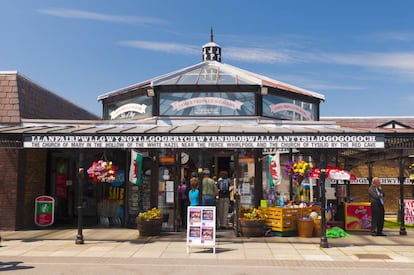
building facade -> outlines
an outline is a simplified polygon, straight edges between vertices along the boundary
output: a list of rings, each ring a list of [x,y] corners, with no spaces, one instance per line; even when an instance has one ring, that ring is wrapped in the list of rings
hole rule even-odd
[[[321,168],[331,165],[344,168],[369,181],[374,175],[389,178],[397,172],[398,184],[386,186],[390,194],[398,194],[396,186],[408,176],[407,161],[412,152],[414,118],[408,118],[402,122],[389,119],[363,126],[357,125],[358,119],[320,119],[320,103],[324,101],[323,95],[244,70],[221,62],[221,47],[212,40],[201,48],[202,62],[188,67],[99,96],[103,109],[103,119],[98,118],[58,97],[18,74],[0,74],[0,92],[8,96],[13,90],[15,99],[8,102],[19,106],[19,110],[2,113],[0,131],[1,143],[0,156],[6,175],[0,185],[0,202],[5,210],[1,212],[0,229],[15,229],[33,227],[34,199],[40,195],[50,195],[56,199],[55,224],[74,225],[77,218],[77,206],[82,205],[86,224],[109,226],[134,226],[137,213],[157,206],[168,218],[165,222],[165,230],[180,230],[178,185],[195,173],[200,177],[205,169],[211,170],[211,176],[218,176],[221,171],[227,171],[237,189],[241,206],[252,207],[259,205],[261,200],[268,200],[273,191],[284,194],[290,201],[302,200],[318,202],[326,198],[318,180],[308,183],[316,189],[301,199],[290,178],[283,173],[284,164],[293,159],[305,160]],[[98,183],[88,177],[87,170],[93,162],[98,160],[111,161],[117,168],[117,178],[113,182]],[[347,183],[344,200],[366,201],[368,185]],[[270,160],[277,157],[279,170],[275,181],[270,180]],[[31,97],[45,100],[37,108],[25,103]],[[342,189],[339,182],[331,182],[334,193]],[[386,206],[391,211],[398,210],[391,198]],[[386,172],[382,167],[393,167],[392,172]],[[54,114],[55,109],[68,111]],[[60,108],[43,108],[52,105]]]

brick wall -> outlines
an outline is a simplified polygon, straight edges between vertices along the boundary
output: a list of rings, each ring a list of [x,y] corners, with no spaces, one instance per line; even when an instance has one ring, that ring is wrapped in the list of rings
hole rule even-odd
[[[16,228],[17,204],[18,206],[17,193],[17,186],[18,164],[18,158],[19,150],[13,149],[8,149],[0,148],[0,169],[2,172],[0,179],[0,230],[13,230]]]
[[[28,150],[6,149],[0,148],[0,168],[3,173],[0,179],[0,230],[13,230],[25,228],[30,228],[34,227],[34,199],[40,195],[44,195],[46,183],[46,159],[47,157],[46,150]],[[18,164],[20,159],[22,159],[20,167]]]
[[[399,164],[398,160],[384,160],[382,161],[378,161],[373,164],[372,173],[372,177],[387,178],[399,178]],[[393,185],[384,184],[382,187],[385,193],[385,203],[384,201],[385,212],[392,213],[396,213],[398,210],[398,204],[400,200],[400,184]],[[351,185],[350,192],[354,202],[365,202],[369,201],[368,192],[368,185],[362,184],[364,185]],[[363,177],[368,178],[368,166],[366,165],[364,166],[357,167],[352,170],[353,174],[354,173],[359,177]],[[404,199],[413,199],[413,185],[404,185]],[[405,176],[408,177],[408,171],[405,171]]]
[[[23,204],[24,209],[22,223],[23,228],[30,228],[35,226],[34,221],[34,214],[35,206],[34,202],[36,197],[41,195],[45,195],[46,182],[47,150],[30,149],[32,150],[26,150],[24,180],[25,183]]]

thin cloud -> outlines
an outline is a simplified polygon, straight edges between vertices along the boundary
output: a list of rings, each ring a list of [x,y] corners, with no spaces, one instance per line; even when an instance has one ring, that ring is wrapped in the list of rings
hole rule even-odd
[[[385,32],[381,33],[376,33],[372,35],[372,38],[378,41],[393,41],[406,42],[410,42],[414,41],[414,34],[410,33],[400,32]]]
[[[398,69],[414,69],[414,53],[410,52],[396,52],[392,53],[372,53],[350,54],[326,54],[327,60],[334,63],[348,65],[355,65],[369,67],[386,67]]]
[[[122,41],[118,43],[122,46],[124,46],[142,49],[154,51],[170,53],[179,53],[187,55],[192,55],[201,53],[200,52],[200,48],[192,45],[174,43],[156,42],[150,41]]]
[[[38,12],[52,16],[65,18],[69,18],[91,20],[109,22],[121,23],[134,24],[164,24],[168,22],[159,18],[151,17],[135,16],[115,15],[105,14],[73,9],[49,8],[47,9],[39,9]]]
[[[233,60],[249,62],[258,63],[268,63],[272,64],[279,63],[290,63],[294,62],[292,56],[287,53],[271,50],[259,48],[245,48],[231,47],[229,48],[223,48],[223,52],[227,53],[225,55],[226,59]]]
[[[374,70],[381,70],[393,74],[397,73],[406,78],[408,76],[412,77],[414,73],[414,52],[389,52],[385,53],[377,52],[369,52],[353,53],[349,54],[345,53],[327,53],[303,51],[285,50],[278,50],[262,48],[251,48],[229,47],[223,49],[223,56],[227,60],[231,60],[251,63],[266,64],[296,64],[305,63],[310,64],[314,63],[336,65],[365,67]],[[179,53],[189,55],[197,55],[200,51],[200,46],[184,44],[149,41],[123,41],[119,42],[120,45],[154,51],[173,53]]]

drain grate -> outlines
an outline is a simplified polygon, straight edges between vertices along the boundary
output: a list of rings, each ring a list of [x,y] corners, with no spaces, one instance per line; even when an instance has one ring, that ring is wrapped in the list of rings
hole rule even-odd
[[[390,259],[392,258],[385,254],[353,254],[360,259],[372,259],[383,260]]]

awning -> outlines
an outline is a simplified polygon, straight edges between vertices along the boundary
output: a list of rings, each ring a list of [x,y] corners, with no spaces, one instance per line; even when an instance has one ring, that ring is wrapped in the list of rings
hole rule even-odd
[[[341,168],[330,166],[328,166],[326,170],[326,177],[333,180],[356,180],[356,176],[352,173]],[[320,169],[318,168],[313,168],[313,169],[310,176],[311,178],[318,179],[320,174]]]

